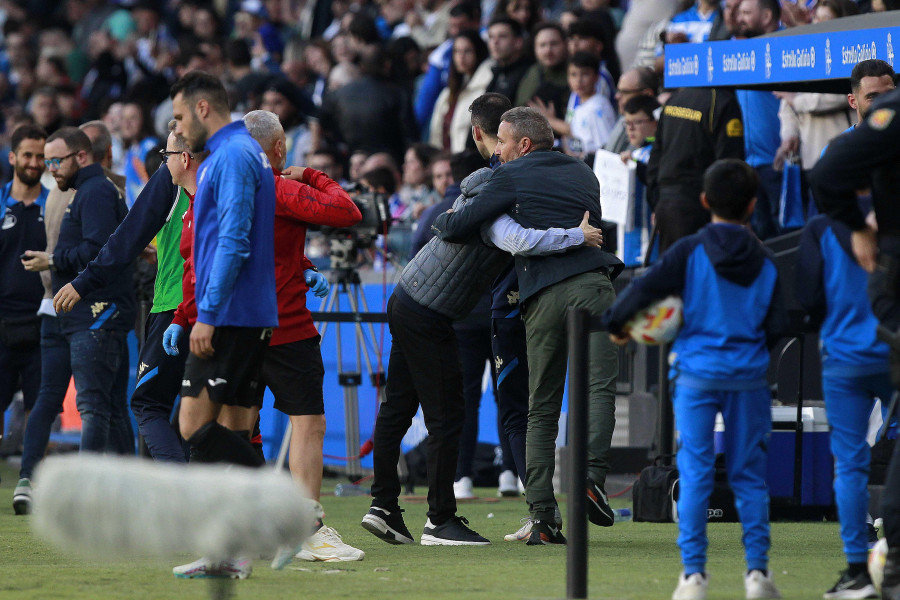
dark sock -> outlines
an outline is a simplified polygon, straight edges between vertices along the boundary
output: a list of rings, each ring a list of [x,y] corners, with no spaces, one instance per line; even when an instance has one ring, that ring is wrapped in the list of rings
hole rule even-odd
[[[768,572],[767,570],[759,569],[752,569],[747,572],[747,575],[750,575],[753,571],[757,571],[763,574],[763,576],[768,577]]]
[[[254,449],[261,460],[265,463],[265,456],[263,450],[261,435],[251,436],[251,430],[239,430],[234,432],[243,438],[241,439],[246,439]]]
[[[860,562],[858,563],[848,563],[848,575],[855,578],[857,576],[862,573],[867,573],[867,564],[864,562]]]
[[[187,440],[191,447],[191,461],[210,463],[223,462],[252,467],[259,467],[265,464],[250,444],[246,435],[242,436],[213,421],[201,427]]]

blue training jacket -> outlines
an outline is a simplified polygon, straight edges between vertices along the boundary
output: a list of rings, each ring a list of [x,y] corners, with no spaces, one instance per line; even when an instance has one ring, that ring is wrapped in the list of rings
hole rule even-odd
[[[152,240],[172,215],[178,200],[178,187],[174,186],[168,166],[164,162],[153,175],[140,193],[126,216],[106,242],[97,255],[72,282],[73,287],[82,297],[100,288],[109,285],[122,276],[125,270],[131,268],[134,261]]]
[[[115,185],[106,177],[100,164],[94,163],[78,169],[72,185],[76,190],[75,196],[66,209],[60,228],[58,240],[52,256],[57,270],[51,273],[53,292],[57,293],[64,285],[70,282],[96,257],[100,250],[127,214],[126,204]],[[135,301],[132,286],[132,270],[130,266],[108,284],[83,295],[82,300],[69,312],[58,315],[65,334],[90,329],[109,329],[127,331],[133,328],[135,316]]]
[[[195,291],[199,322],[217,326],[256,327],[274,327],[278,325],[275,288],[274,243],[275,188],[270,165],[259,144],[251,137],[242,121],[236,121],[220,129],[207,142],[206,147],[211,153],[198,170],[198,186],[194,202],[194,238],[193,255],[196,280]]]
[[[889,372],[889,347],[876,338],[877,320],[872,311],[866,292],[869,276],[857,263],[851,250],[851,231],[846,225],[823,214],[812,218],[803,230],[798,252],[795,297],[809,316],[812,323],[820,326],[820,343],[824,376],[853,377]]]
[[[671,295],[681,296],[684,303],[684,324],[673,346],[670,378],[679,385],[695,388],[717,390],[747,390],[765,386],[769,359],[769,349],[787,328],[787,316],[773,256],[746,227],[727,224],[712,224],[674,244],[644,276],[634,281],[603,316],[610,332],[620,334],[626,323],[639,311],[656,301]]]
[[[746,162],[752,167],[771,166],[780,143],[780,121],[778,115],[780,100],[772,93],[767,91],[747,90],[736,90],[735,94],[742,111]]]

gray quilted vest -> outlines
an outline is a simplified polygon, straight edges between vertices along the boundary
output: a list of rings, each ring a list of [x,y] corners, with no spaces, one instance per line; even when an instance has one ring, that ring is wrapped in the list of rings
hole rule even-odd
[[[434,236],[403,269],[399,284],[409,297],[419,304],[453,320],[461,319],[468,314],[504,268],[512,259],[511,255],[483,242],[479,236],[475,236],[463,244],[444,242]],[[459,211],[475,201],[481,187],[491,178],[492,170],[484,167],[467,177],[461,184],[461,193],[454,203],[453,210]]]

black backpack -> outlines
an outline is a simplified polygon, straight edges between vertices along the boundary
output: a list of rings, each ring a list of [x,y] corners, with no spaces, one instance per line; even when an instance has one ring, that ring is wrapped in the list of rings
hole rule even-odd
[[[665,522],[670,523],[674,521],[673,498],[674,489],[678,481],[678,471],[676,466],[654,464],[643,469],[633,487],[633,520],[640,522]]]

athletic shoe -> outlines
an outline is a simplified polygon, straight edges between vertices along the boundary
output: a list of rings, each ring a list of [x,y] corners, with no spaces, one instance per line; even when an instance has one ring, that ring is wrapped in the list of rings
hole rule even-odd
[[[614,513],[609,504],[605,491],[592,480],[593,479],[587,478],[587,512],[590,522],[598,526],[609,527],[613,526],[614,522]]]
[[[519,495],[518,486],[519,480],[511,470],[506,470],[500,473],[498,484],[498,496],[503,497],[515,497]]]
[[[18,482],[14,490],[13,501],[13,507],[16,515],[26,515],[31,513],[32,509],[32,488],[30,480],[26,478],[22,478]]]
[[[867,571],[859,572],[855,577],[851,577],[846,569],[833,587],[823,594],[823,598],[828,599],[866,599],[870,598],[874,599],[878,598],[877,592]]]
[[[871,550],[878,541],[878,532],[874,524],[875,523],[867,523],[867,535],[868,549]]]
[[[679,578],[679,582],[677,587],[672,596],[672,600],[705,600],[707,595],[708,579],[703,573],[694,573],[686,577],[683,572]]]
[[[547,522],[539,520],[532,520],[531,532],[526,545],[535,545],[566,544],[567,542],[558,525],[552,525]]]
[[[215,562],[203,557],[191,563],[173,568],[173,575],[177,578],[191,579],[198,578],[216,578],[247,579],[252,573],[252,562],[248,559],[238,559]]]
[[[533,520],[529,517],[525,517],[520,520],[522,527],[514,533],[508,534],[504,536],[504,541],[525,541],[529,539],[532,530]]]
[[[745,598],[749,600],[780,599],[782,595],[775,585],[770,575],[767,574],[760,570],[754,569],[745,575],[745,589],[746,593]]]
[[[402,517],[403,510],[398,508],[392,511],[383,508],[372,506],[362,520],[361,526],[377,537],[388,543],[397,545],[402,544],[415,544],[412,536],[405,524]]]
[[[468,527],[469,522],[464,517],[454,516],[443,524],[435,525],[428,519],[425,525],[420,541],[422,545],[448,545],[452,546],[469,545],[488,545],[492,543]]]
[[[474,499],[475,497],[473,490],[473,483],[471,477],[461,477],[463,478],[453,483],[454,495],[457,500],[470,499]]]
[[[361,561],[366,556],[364,552],[343,542],[341,536],[332,528],[323,525],[316,533],[304,542],[301,551],[296,554],[296,558],[306,561]]]

